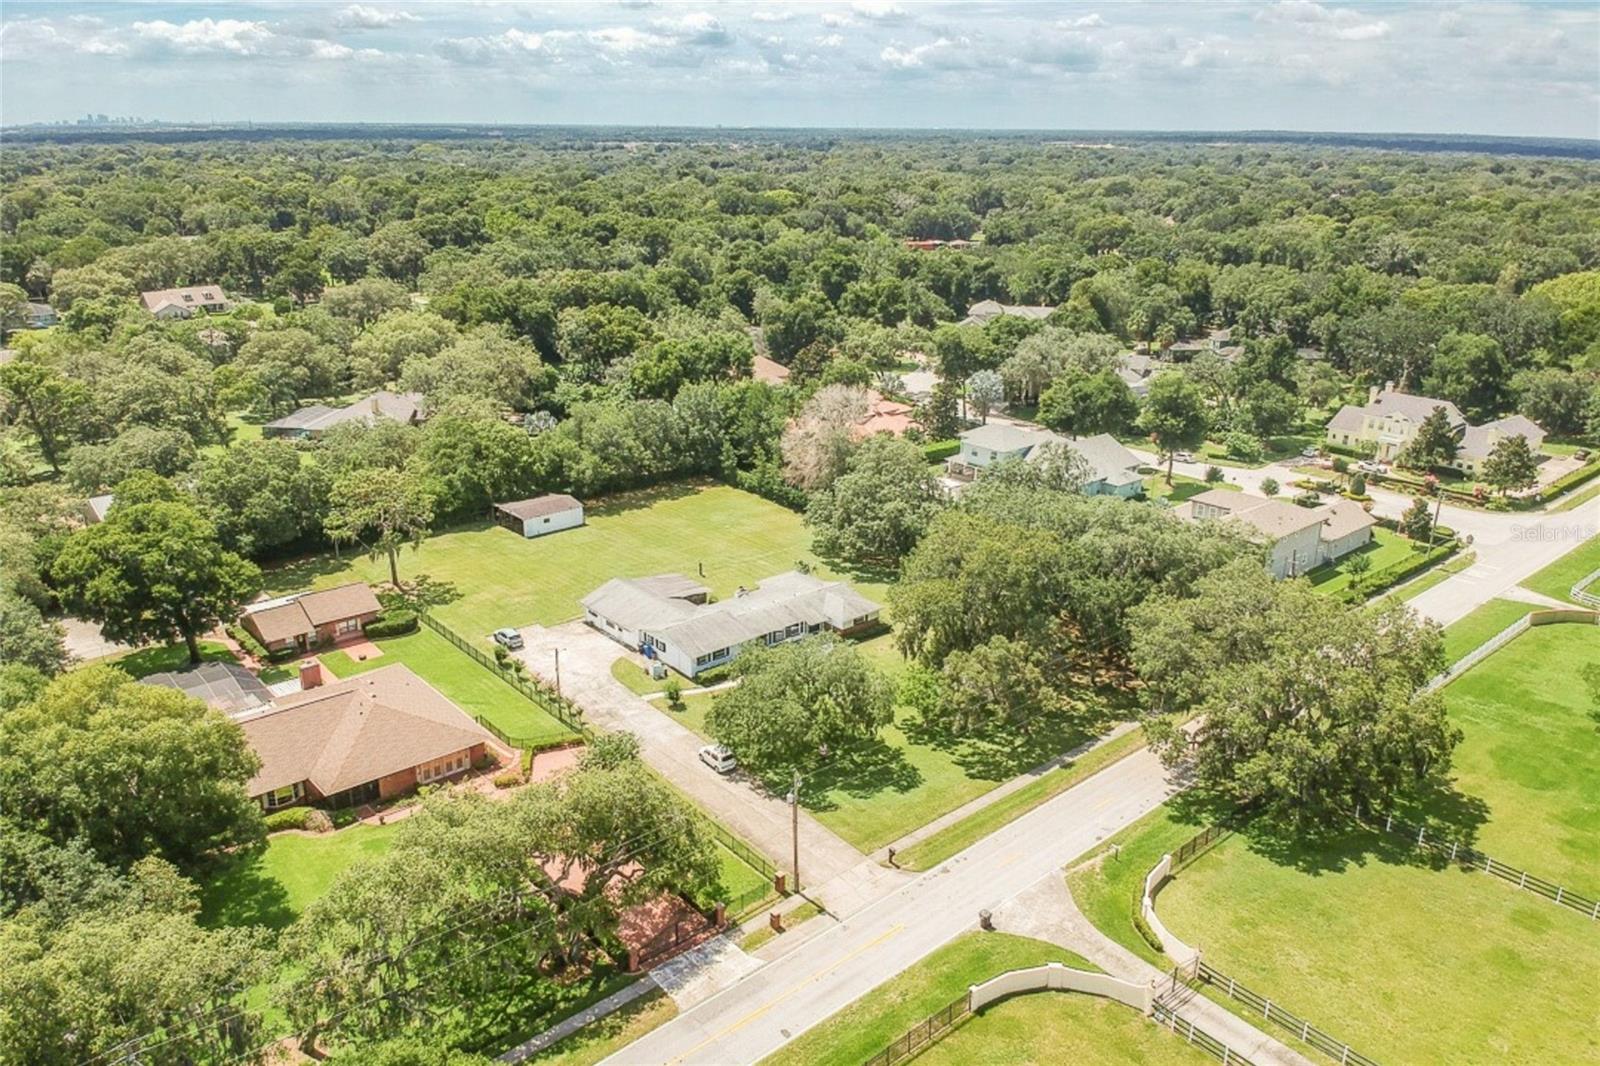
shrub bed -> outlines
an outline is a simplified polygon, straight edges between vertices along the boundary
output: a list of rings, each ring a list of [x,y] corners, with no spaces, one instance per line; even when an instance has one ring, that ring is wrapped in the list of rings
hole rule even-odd
[[[316,832],[327,832],[333,828],[333,822],[326,812],[310,806],[297,806],[268,813],[263,819],[268,833],[294,829]]]
[[[377,639],[400,636],[416,631],[419,624],[418,615],[412,610],[400,608],[386,610],[363,628],[368,638]]]

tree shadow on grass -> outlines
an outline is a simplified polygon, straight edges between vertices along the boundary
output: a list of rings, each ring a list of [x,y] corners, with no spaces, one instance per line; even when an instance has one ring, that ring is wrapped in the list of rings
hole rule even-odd
[[[869,798],[884,792],[908,792],[920,786],[924,779],[920,770],[908,761],[903,751],[880,739],[831,750],[827,757],[813,759],[809,766],[803,769],[802,804],[808,811],[823,812],[837,809],[838,804],[828,797],[834,792],[840,792],[855,798]],[[786,796],[792,783],[790,770],[774,770],[760,772],[757,780],[770,795]]]
[[[1100,736],[1116,724],[1133,719],[1137,712],[1133,695],[1125,689],[1106,685],[1081,687],[1056,710],[1037,719],[1026,733],[1002,724],[977,734],[958,734],[939,722],[930,722],[914,714],[901,724],[907,736],[915,743],[943,750],[968,777],[992,781],[1003,781],[1029,771]]]
[[[714,487],[720,483],[707,480],[671,482],[647,488],[622,492],[584,502],[586,514],[590,516],[613,516],[636,510],[646,510],[660,503],[692,496],[707,488]]]
[[[231,857],[206,884],[202,893],[201,924],[210,928],[256,926],[274,930],[283,929],[298,917],[291,907],[283,885],[263,869],[264,852],[253,851]]]
[[[1369,818],[1365,824],[1338,815],[1326,824],[1294,824],[1251,816],[1196,788],[1168,801],[1171,808],[1187,805],[1190,812],[1201,816],[1201,824],[1227,824],[1243,837],[1252,851],[1276,863],[1310,874],[1333,874],[1372,862],[1440,870],[1450,864],[1447,852],[1421,846],[1407,833],[1384,830],[1382,817]],[[1469,846],[1488,817],[1487,805],[1480,798],[1468,795],[1441,781],[1432,781],[1395,807],[1395,820],[1411,827],[1426,827],[1428,839],[1457,842]]]

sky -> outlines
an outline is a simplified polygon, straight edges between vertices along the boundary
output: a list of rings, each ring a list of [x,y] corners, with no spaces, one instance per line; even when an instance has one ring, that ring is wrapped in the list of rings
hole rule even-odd
[[[1210,130],[1269,129],[1600,137],[1600,2],[1323,4],[1313,0],[1081,3],[864,0],[736,2],[426,2],[422,0],[77,3],[7,0],[0,8],[0,123],[17,124],[102,113],[183,122],[275,121]]]

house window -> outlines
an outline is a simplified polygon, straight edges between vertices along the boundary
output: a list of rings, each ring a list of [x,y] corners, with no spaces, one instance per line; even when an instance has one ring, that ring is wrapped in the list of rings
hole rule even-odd
[[[300,785],[297,783],[271,791],[264,796],[264,805],[269,810],[291,805],[300,797]]]
[[[340,635],[345,635],[359,630],[359,619],[354,618],[340,620],[336,626],[336,633]]]

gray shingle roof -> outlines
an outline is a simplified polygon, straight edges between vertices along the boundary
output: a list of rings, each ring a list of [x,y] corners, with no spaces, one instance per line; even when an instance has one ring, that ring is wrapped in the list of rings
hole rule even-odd
[[[582,507],[581,502],[567,494],[549,494],[543,496],[512,502],[494,504],[496,510],[515,518],[524,520],[567,512]]]

